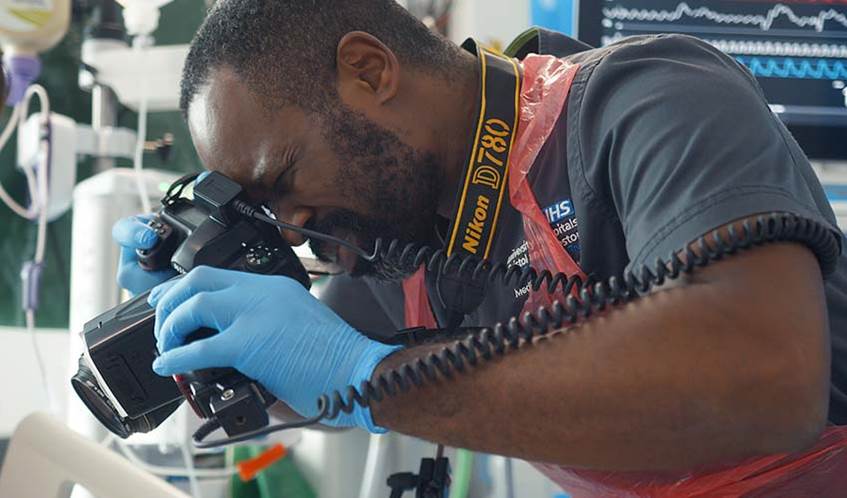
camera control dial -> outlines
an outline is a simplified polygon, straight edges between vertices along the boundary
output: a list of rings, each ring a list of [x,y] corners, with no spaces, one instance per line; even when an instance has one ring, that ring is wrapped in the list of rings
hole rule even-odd
[[[271,249],[263,245],[257,245],[257,246],[250,248],[245,257],[245,263],[250,271],[258,273],[263,273],[271,269],[274,263],[275,255]]]

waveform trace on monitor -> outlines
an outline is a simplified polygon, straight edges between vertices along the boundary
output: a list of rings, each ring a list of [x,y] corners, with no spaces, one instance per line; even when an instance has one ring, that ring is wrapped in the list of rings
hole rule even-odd
[[[681,3],[673,10],[642,9],[619,6],[603,8],[602,12],[605,17],[612,20],[625,21],[658,22],[671,23],[687,18],[710,21],[719,24],[754,26],[764,31],[770,30],[778,19],[784,17],[799,28],[813,28],[818,32],[823,32],[828,22],[833,22],[847,28],[847,15],[834,8],[825,9],[814,15],[807,16],[799,15],[789,6],[782,4],[775,4],[766,14],[746,14],[724,13],[712,9],[708,7],[692,7],[686,3]]]
[[[830,60],[824,59],[810,60],[787,58],[767,58],[743,56],[735,57],[739,62],[748,67],[754,76],[769,78],[773,77],[782,78],[817,79],[826,79],[830,80],[847,79],[847,62],[839,60]]]
[[[720,50],[731,54],[746,55],[757,55],[824,58],[847,58],[847,45],[822,43],[805,43],[786,41],[762,40],[738,40],[716,39],[706,39],[706,41]]]

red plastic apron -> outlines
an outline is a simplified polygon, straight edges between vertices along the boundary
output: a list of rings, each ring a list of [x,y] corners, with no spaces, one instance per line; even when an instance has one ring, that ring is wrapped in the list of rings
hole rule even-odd
[[[535,464],[538,468],[575,498],[592,497],[753,497],[782,498],[847,496],[847,427],[832,427],[825,432],[813,448],[803,453],[777,455],[752,459],[729,468],[696,473],[673,474],[607,472],[580,470],[545,464]],[[551,56],[530,55],[523,61],[524,81],[521,93],[520,122],[513,151],[509,184],[510,202],[523,216],[524,231],[529,245],[529,259],[534,268],[585,276],[579,267],[557,240],[537,202],[528,180],[528,175],[542,147],[552,132],[564,106],[578,66]],[[404,282],[405,306],[405,320],[408,327],[437,327],[427,295],[423,268]],[[531,294],[524,308],[525,312],[551,302],[552,297],[543,291]]]

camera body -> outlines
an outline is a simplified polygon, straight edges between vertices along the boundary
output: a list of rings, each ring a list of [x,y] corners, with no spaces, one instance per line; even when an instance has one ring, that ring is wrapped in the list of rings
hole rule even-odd
[[[149,432],[167,418],[186,399],[199,417],[217,422],[230,437],[251,432],[267,425],[269,421],[266,408],[276,400],[261,385],[230,368],[208,369],[170,378],[160,377],[152,371],[152,363],[158,355],[154,334],[155,310],[148,305],[147,292],[98,316],[85,325],[82,335],[85,347],[78,373],[72,378],[72,385],[82,400],[97,418],[116,435],[125,438],[134,433]],[[159,234],[160,241],[152,250],[139,252],[139,264],[147,270],[156,270],[171,266],[182,274],[202,265],[248,272],[292,277],[309,289],[311,279],[302,264],[276,228],[240,213],[234,206],[235,201],[246,202],[241,186],[219,173],[212,173],[195,186],[193,199],[181,197],[183,183],[175,194],[171,192],[163,201],[164,206],[149,225]],[[202,328],[188,337],[189,342],[215,335],[216,331]]]

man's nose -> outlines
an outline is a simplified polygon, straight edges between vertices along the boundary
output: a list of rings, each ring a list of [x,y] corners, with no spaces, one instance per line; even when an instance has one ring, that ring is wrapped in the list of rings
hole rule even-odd
[[[315,215],[311,209],[303,208],[295,208],[293,209],[288,209],[283,212],[279,213],[279,220],[288,224],[303,228],[305,224]],[[279,229],[282,235],[290,246],[294,247],[304,244],[307,238],[298,232],[290,229]]]

